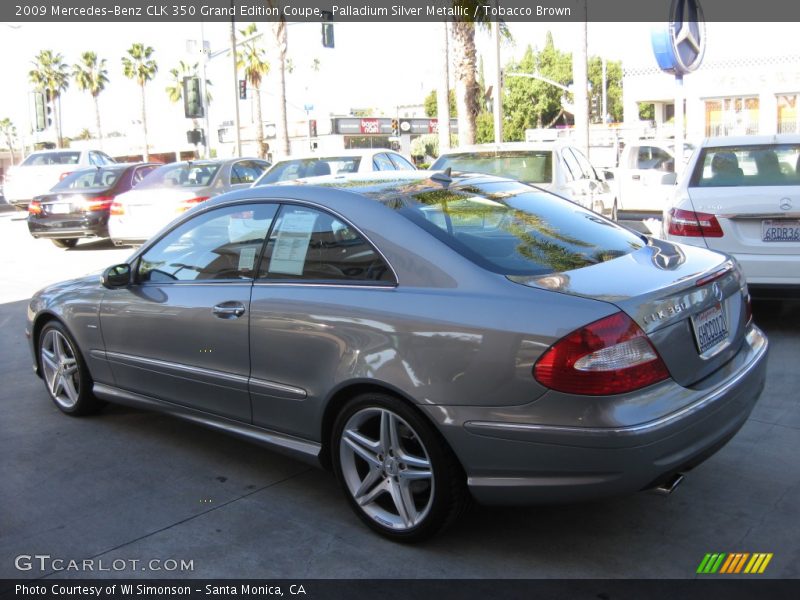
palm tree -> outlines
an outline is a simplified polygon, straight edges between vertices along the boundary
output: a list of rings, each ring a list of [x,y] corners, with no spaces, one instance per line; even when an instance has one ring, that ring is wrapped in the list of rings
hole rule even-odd
[[[75,80],[77,87],[83,91],[89,92],[93,99],[95,111],[97,133],[100,146],[102,150],[103,138],[99,107],[98,96],[104,89],[109,80],[107,76],[108,72],[106,68],[106,60],[102,59],[98,60],[96,53],[88,51],[81,54],[81,62],[74,65],[72,74]]]
[[[17,138],[17,134],[16,127],[10,119],[7,117],[0,120],[0,133],[5,139],[5,141],[11,153],[11,159],[13,165],[16,161],[14,151],[14,142]]]
[[[51,104],[55,121],[57,145],[60,149],[63,144],[61,132],[61,119],[57,101],[62,93],[68,88],[69,84],[68,66],[63,62],[63,56],[50,50],[41,50],[33,62],[35,68],[29,72],[29,79],[38,91],[45,93],[46,101]]]
[[[170,69],[171,80],[168,86],[165,88],[170,101],[177,104],[183,97],[183,79],[186,77],[193,77],[198,76],[199,63],[195,63],[191,65],[181,60],[177,68]],[[207,105],[213,100],[209,87],[214,84],[207,78],[205,82],[206,90],[205,96]]]
[[[287,24],[282,10],[280,18],[272,23],[272,27],[277,53],[278,64],[279,86],[278,115],[276,126],[276,134],[279,148],[279,152],[286,156],[290,155],[286,106],[286,69],[288,45],[288,39]],[[267,0],[268,5],[275,8],[275,0]]]
[[[257,125],[256,130],[260,158],[266,158],[267,150],[264,134],[262,114],[260,85],[263,79],[269,72],[270,66],[266,59],[264,49],[257,46],[254,38],[241,44],[242,50],[237,55],[237,68],[243,69],[245,77],[254,91]],[[255,23],[251,23],[247,28],[239,31],[244,38],[251,38],[258,32]]]
[[[122,56],[123,72],[126,77],[135,81],[140,86],[141,92],[141,105],[142,121],[144,136],[144,160],[149,161],[149,153],[147,137],[146,105],[145,100],[145,85],[154,78],[158,70],[157,62],[151,58],[154,53],[154,49],[149,46],[145,46],[140,43],[135,43],[127,50],[128,56]]]
[[[475,23],[466,21],[454,21],[450,23],[453,42],[454,71],[457,112],[459,145],[475,144],[475,120],[479,110],[479,87],[476,76],[477,65],[476,60],[475,33]]]

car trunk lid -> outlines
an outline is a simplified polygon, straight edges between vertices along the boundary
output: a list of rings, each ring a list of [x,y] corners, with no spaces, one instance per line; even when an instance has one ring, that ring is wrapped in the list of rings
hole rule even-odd
[[[510,276],[512,281],[535,287],[612,303],[634,320],[648,336],[665,363],[673,379],[681,385],[688,386],[713,372],[733,357],[743,341],[748,315],[746,285],[738,267],[733,260],[721,254],[659,240],[650,240],[648,245],[621,257],[575,270],[532,277]]]

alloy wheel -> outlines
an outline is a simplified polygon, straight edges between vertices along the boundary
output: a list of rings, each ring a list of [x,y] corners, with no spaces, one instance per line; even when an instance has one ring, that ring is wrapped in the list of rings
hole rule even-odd
[[[44,335],[42,340],[40,354],[43,373],[48,390],[54,400],[63,408],[69,410],[74,408],[79,400],[81,389],[80,370],[74,349],[68,339],[58,329],[49,329]]]

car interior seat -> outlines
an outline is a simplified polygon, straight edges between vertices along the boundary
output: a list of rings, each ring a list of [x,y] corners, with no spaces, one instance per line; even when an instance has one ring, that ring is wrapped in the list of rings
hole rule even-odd
[[[742,170],[738,164],[738,159],[735,153],[731,152],[717,152],[713,157],[711,162],[712,180],[717,185],[721,183],[730,185],[734,185],[739,182],[743,174]]]
[[[328,163],[321,160],[314,163],[309,176],[319,176],[330,175],[331,171],[330,167]]]

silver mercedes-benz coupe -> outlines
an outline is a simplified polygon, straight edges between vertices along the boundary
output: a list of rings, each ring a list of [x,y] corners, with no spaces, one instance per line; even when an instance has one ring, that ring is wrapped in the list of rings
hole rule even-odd
[[[717,252],[647,238],[561,198],[515,181],[485,175],[420,172],[332,176],[229,193],[199,205],[174,221],[122,263],[96,275],[49,286],[30,300],[27,329],[36,369],[57,407],[71,416],[96,411],[106,401],[160,410],[257,441],[334,471],[352,508],[367,525],[392,539],[410,541],[427,538],[455,519],[472,498],[482,503],[515,504],[581,500],[651,489],[672,490],[683,474],[722,447],[745,422],[764,386],[768,340],[752,322],[747,285],[734,258]]]

